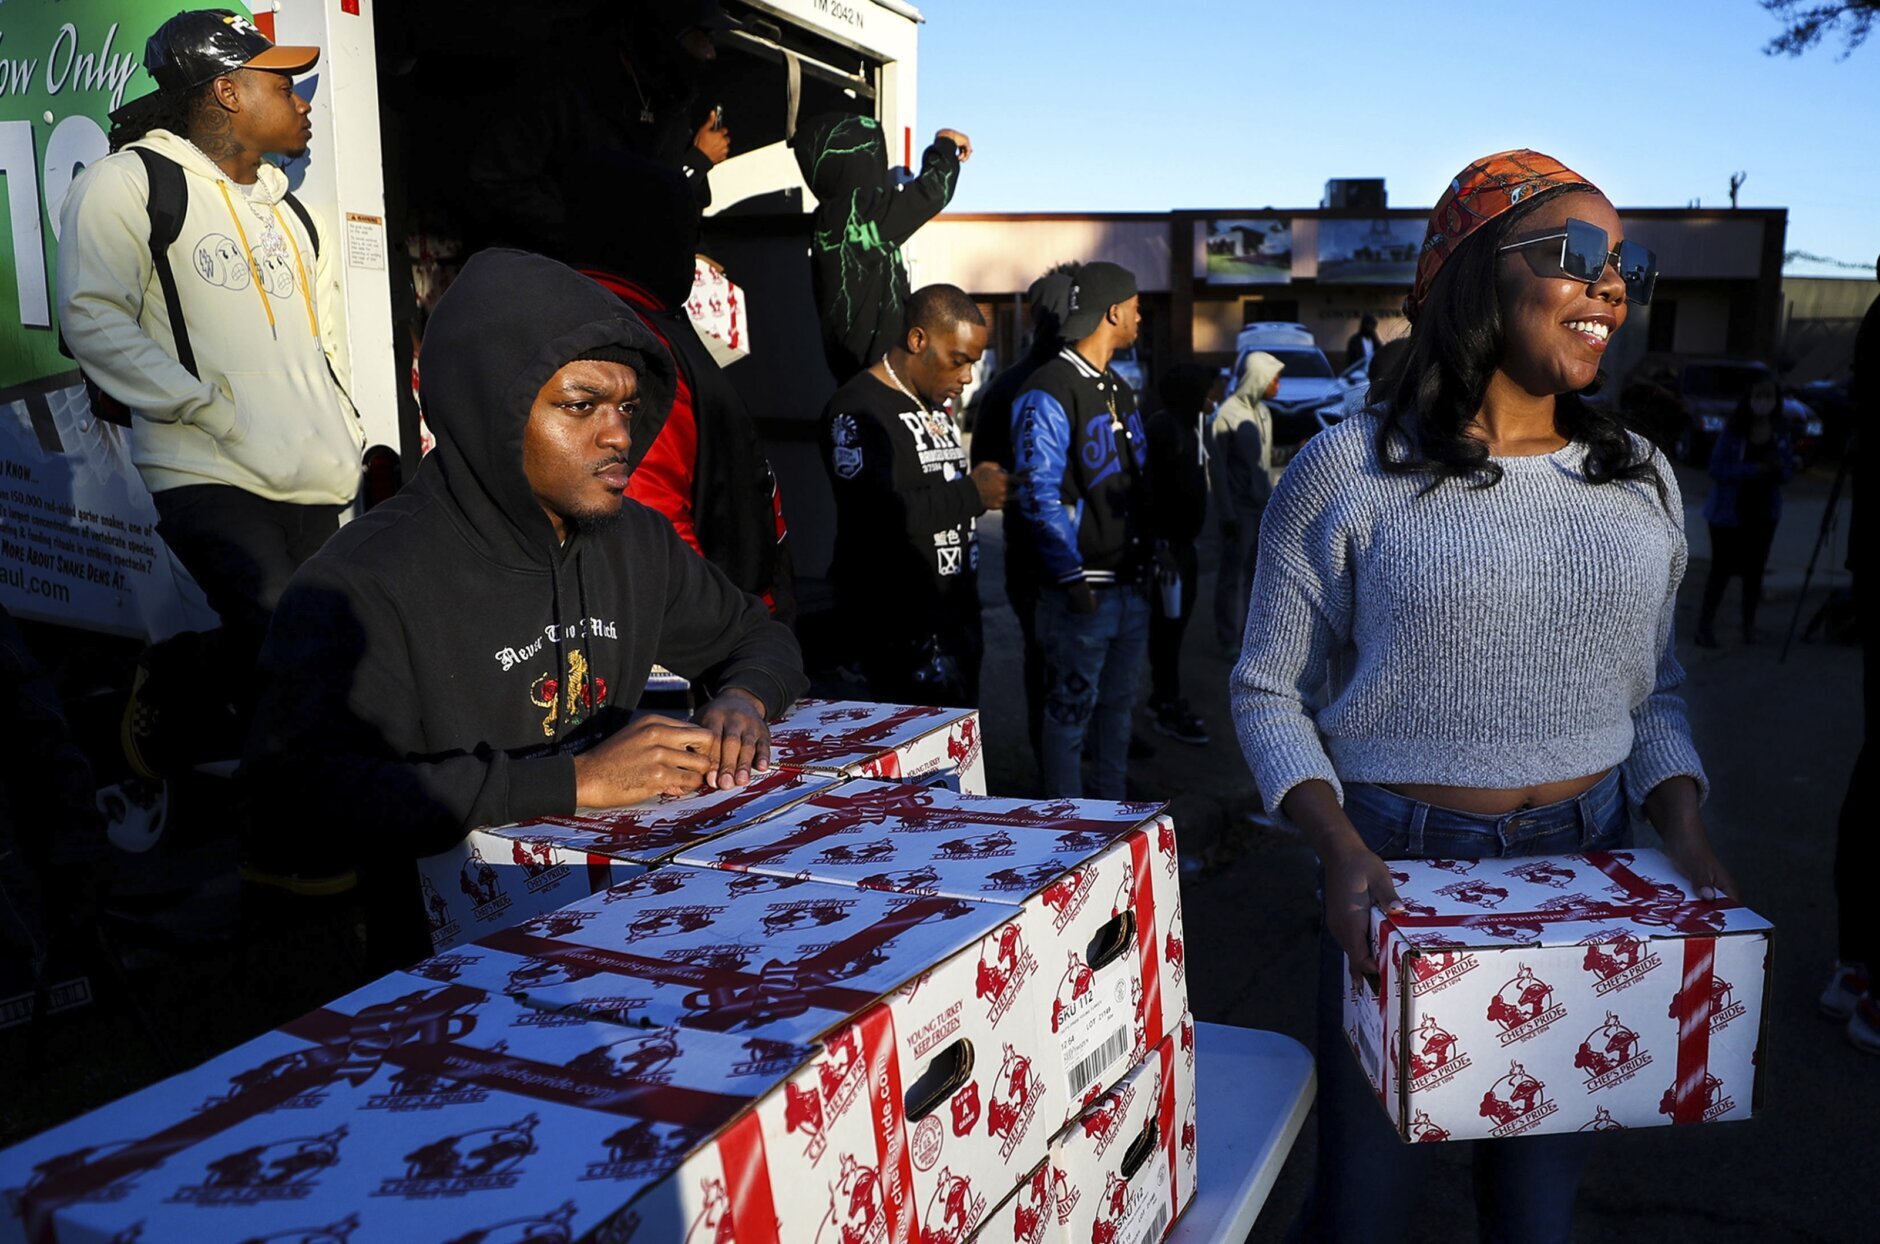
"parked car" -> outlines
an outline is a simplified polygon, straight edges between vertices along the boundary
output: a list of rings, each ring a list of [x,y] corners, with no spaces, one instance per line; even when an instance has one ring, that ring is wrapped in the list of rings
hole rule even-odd
[[[1257,322],[1246,325],[1238,335],[1235,363],[1227,378],[1230,391],[1246,355],[1259,350],[1272,355],[1286,366],[1280,377],[1278,395],[1266,402],[1274,422],[1274,465],[1284,463],[1303,441],[1327,425],[1316,414],[1329,400],[1342,400],[1346,388],[1304,324],[1288,322]]]
[[[1672,457],[1693,465],[1706,465],[1718,434],[1749,389],[1761,378],[1778,379],[1771,367],[1761,361],[1721,358],[1679,360],[1663,356],[1648,356],[1633,371],[1619,397],[1620,405],[1630,422]],[[1784,395],[1782,418],[1797,458],[1806,461],[1822,436],[1822,422],[1813,409],[1795,395]]]
[[[1116,351],[1112,355],[1109,366],[1120,378],[1126,382],[1137,395],[1139,404],[1144,389],[1145,377],[1144,368],[1137,346],[1133,345]]]

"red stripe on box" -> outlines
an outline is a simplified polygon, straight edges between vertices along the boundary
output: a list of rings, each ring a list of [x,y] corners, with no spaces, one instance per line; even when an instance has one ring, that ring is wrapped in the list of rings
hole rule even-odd
[[[613,860],[607,856],[590,852],[586,854],[588,882],[590,895],[608,889],[611,885],[612,868]]]
[[[1674,1124],[1703,1123],[1706,1106],[1705,1084],[1708,1077],[1709,1032],[1715,955],[1715,938],[1692,937],[1685,939],[1681,990],[1674,1000],[1674,1010],[1679,1024],[1672,1120]]]
[[[1179,1042],[1171,1039],[1163,1041],[1161,1049],[1162,1092],[1158,1107],[1159,1138],[1168,1159],[1170,1200],[1172,1207],[1179,1205],[1178,1155],[1180,1150],[1180,1138],[1177,1131],[1175,1081],[1175,1061]]]
[[[740,1244],[777,1244],[779,1222],[769,1174],[762,1130],[758,1116],[753,1112],[734,1122],[716,1142],[726,1181],[734,1239]]]
[[[881,1201],[890,1244],[920,1244],[921,1236],[916,1215],[911,1157],[907,1143],[905,1110],[892,1008],[885,1004],[874,1007],[855,1025],[861,1037],[867,1075],[871,1121],[876,1139]]]
[[[1143,1022],[1144,1044],[1150,1046],[1163,1032],[1163,1015],[1161,994],[1160,953],[1151,869],[1154,865],[1151,843],[1147,832],[1137,831],[1130,836],[1132,907],[1136,915],[1136,936],[1139,954],[1139,971],[1144,994],[1140,1012]]]

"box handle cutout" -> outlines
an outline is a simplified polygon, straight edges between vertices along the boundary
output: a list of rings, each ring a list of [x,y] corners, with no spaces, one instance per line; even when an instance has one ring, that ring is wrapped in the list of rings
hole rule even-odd
[[[1126,1150],[1121,1164],[1120,1173],[1125,1181],[1132,1179],[1137,1172],[1158,1150],[1159,1128],[1156,1118],[1150,1117],[1145,1123],[1142,1133]]]
[[[1100,970],[1123,955],[1135,944],[1136,926],[1136,915],[1132,908],[1119,914],[1101,928],[1086,949],[1085,959],[1092,970]]]
[[[935,1111],[956,1092],[971,1080],[975,1060],[972,1042],[962,1037],[950,1045],[929,1064],[927,1069],[908,1089],[904,1104],[908,1123],[916,1123]]]

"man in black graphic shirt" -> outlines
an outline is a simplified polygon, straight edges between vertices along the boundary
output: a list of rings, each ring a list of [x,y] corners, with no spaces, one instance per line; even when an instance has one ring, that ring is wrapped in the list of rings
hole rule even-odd
[[[995,462],[971,469],[946,405],[961,393],[986,346],[987,328],[978,307],[957,287],[935,284],[914,292],[907,301],[902,333],[887,354],[838,390],[822,413],[822,445],[837,504],[837,538],[831,577],[852,653],[860,659],[873,696],[884,702],[974,706],[982,646],[976,576],[978,516],[1005,503],[1007,473]]]

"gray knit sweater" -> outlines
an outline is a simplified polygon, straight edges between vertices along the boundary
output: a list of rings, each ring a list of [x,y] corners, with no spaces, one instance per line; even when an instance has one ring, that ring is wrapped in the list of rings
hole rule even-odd
[[[1384,474],[1375,454],[1376,418],[1365,413],[1311,439],[1288,466],[1266,510],[1243,648],[1230,688],[1240,744],[1269,809],[1301,781],[1324,779],[1343,797],[1342,781],[1435,784],[1510,789],[1585,776],[1619,765],[1635,803],[1668,777],[1689,775],[1708,791],[1677,688],[1684,677],[1671,642],[1675,596],[1687,562],[1681,501],[1670,465],[1654,449],[1652,459],[1670,491],[1667,509],[1647,483],[1588,484],[1581,473],[1586,448],[1577,442],[1546,456],[1496,458],[1506,475],[1487,490],[1450,480],[1420,497],[1428,476]]]

